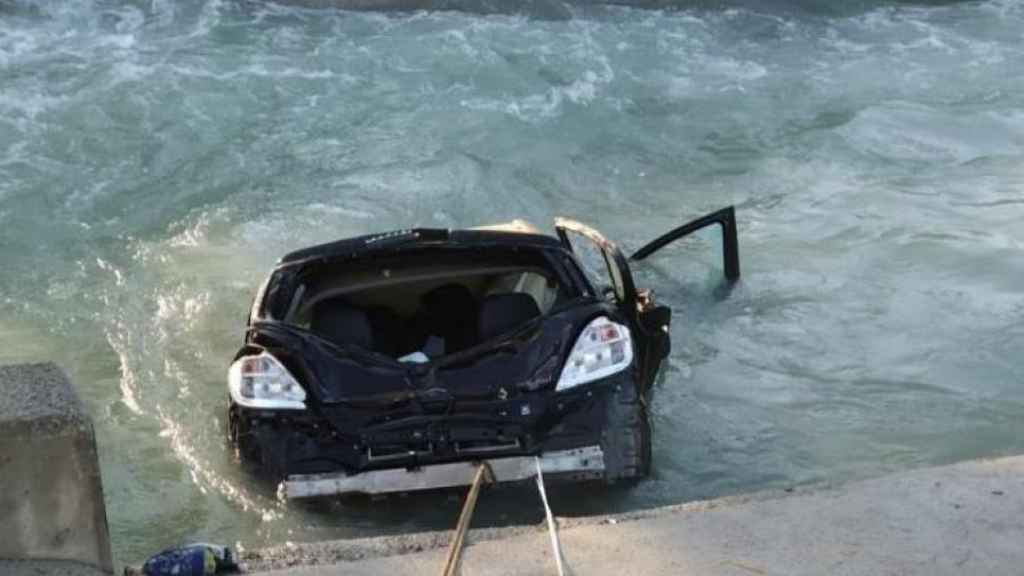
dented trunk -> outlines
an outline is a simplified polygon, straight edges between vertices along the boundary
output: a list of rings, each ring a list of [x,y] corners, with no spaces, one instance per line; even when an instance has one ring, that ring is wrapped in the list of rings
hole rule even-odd
[[[265,323],[256,324],[251,344],[274,352],[306,382],[321,423],[300,434],[284,434],[267,423],[276,442],[287,444],[279,452],[293,457],[308,454],[309,466],[285,466],[293,470],[312,472],[331,467],[329,461],[342,462],[349,471],[399,464],[411,466],[475,456],[528,455],[537,453],[552,429],[561,424],[561,432],[571,437],[574,427],[562,422],[565,411],[579,410],[581,400],[593,399],[593,390],[579,398],[561,393],[558,402],[552,402],[553,388],[581,318],[607,312],[604,303],[568,309],[524,326],[483,347],[455,354],[429,364],[405,363],[359,350],[343,349],[307,331],[283,324]],[[586,432],[601,429],[603,409],[579,423]]]

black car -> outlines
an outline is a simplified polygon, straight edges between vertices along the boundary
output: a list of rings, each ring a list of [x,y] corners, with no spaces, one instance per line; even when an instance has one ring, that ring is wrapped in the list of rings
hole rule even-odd
[[[572,220],[556,220],[557,236],[549,236],[520,221],[500,226],[467,230],[413,229],[353,238],[307,248],[285,255],[259,290],[251,309],[245,341],[229,370],[229,434],[241,458],[283,483],[288,497],[405,491],[469,484],[475,463],[487,460],[498,482],[524,479],[535,474],[538,460],[545,475],[574,480],[601,479],[610,482],[642,478],[651,468],[651,439],[645,397],[670,347],[670,309],[655,303],[651,292],[635,288],[629,262],[641,260],[672,241],[715,223],[722,227],[726,277],[731,282],[740,276],[734,212],[731,206],[673,230],[626,258],[617,247],[593,229]],[[592,271],[582,265],[585,250],[602,264]]]

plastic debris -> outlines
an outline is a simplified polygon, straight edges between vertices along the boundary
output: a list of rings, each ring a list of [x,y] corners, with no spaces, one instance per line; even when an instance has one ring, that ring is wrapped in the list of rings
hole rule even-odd
[[[203,543],[195,543],[163,551],[151,557],[139,568],[126,568],[124,572],[125,576],[207,576],[238,571],[238,566],[229,547]]]

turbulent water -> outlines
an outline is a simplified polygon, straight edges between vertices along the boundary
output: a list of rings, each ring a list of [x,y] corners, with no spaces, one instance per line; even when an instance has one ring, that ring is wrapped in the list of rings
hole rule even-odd
[[[737,205],[744,279],[731,293],[720,290],[714,233],[674,247],[635,273],[676,309],[674,350],[653,398],[655,476],[631,490],[556,492],[555,512],[566,515],[627,510],[764,488],[865,476],[922,465],[1024,450],[1024,3],[1009,1],[930,4],[824,2],[705,2],[662,10],[553,4],[522,13],[491,9],[381,14],[293,8],[254,2],[0,1],[0,362],[52,358],[70,374],[95,417],[115,552],[125,562],[181,540],[198,538],[253,546],[450,527],[460,504],[451,494],[376,502],[352,501],[282,504],[270,488],[238,469],[224,440],[225,370],[240,341],[246,310],[257,284],[276,258],[291,249],[344,236],[413,225],[457,227],[522,217],[547,226],[554,215],[574,215],[630,248],[703,211]],[[540,520],[535,494],[517,491],[481,503],[478,523],[492,525]]]

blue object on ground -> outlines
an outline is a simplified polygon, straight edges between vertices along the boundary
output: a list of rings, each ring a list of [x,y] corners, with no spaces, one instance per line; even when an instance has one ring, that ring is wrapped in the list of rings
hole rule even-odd
[[[237,566],[229,548],[210,544],[197,543],[166,550],[148,559],[142,567],[142,573],[146,576],[207,576],[235,570]]]

